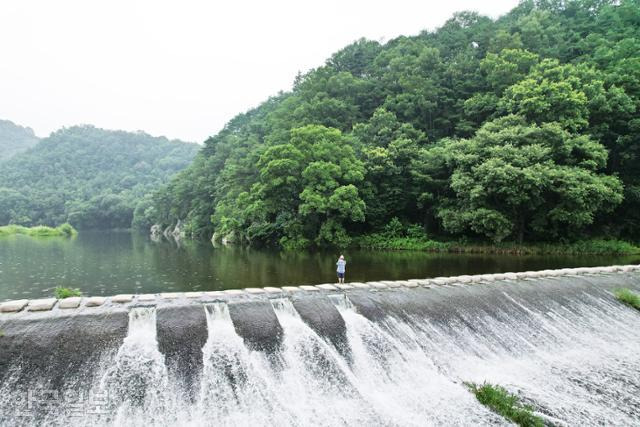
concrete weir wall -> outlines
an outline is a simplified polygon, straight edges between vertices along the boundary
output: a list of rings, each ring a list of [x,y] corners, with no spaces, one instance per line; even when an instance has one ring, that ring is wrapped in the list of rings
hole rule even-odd
[[[432,322],[447,322],[454,310],[462,310],[466,307],[486,307],[487,313],[506,302],[505,289],[532,306],[552,298],[561,304],[577,296],[597,293],[612,298],[612,289],[624,287],[640,290],[640,266],[631,265],[453,277],[360,283],[255,288],[209,292],[164,293],[153,295],[118,295],[110,297],[22,300],[0,303],[0,383],[11,376],[11,382],[36,381],[52,388],[59,387],[72,372],[74,378],[84,378],[89,382],[96,373],[91,371],[90,366],[107,353],[117,351],[127,335],[130,309],[137,307],[152,306],[156,308],[156,324],[158,349],[164,357],[169,374],[181,379],[187,389],[193,389],[203,369],[202,350],[208,338],[207,318],[204,305],[222,302],[226,304],[236,332],[250,349],[274,354],[282,344],[283,332],[271,302],[275,299],[287,298],[305,323],[319,335],[334,344],[339,350],[346,348],[346,326],[335,305],[346,295],[349,303],[361,314],[373,322],[387,316],[428,318]]]

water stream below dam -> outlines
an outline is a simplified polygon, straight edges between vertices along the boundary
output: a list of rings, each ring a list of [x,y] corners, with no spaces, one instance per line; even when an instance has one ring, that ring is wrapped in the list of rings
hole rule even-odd
[[[344,323],[346,334],[344,342],[332,342],[309,326],[288,297],[269,300],[282,331],[281,345],[272,352],[252,349],[236,330],[226,302],[214,302],[201,305],[206,315],[207,338],[202,350],[202,371],[191,387],[169,367],[158,345],[155,307],[134,307],[130,311],[127,338],[67,380],[59,395],[87,392],[88,399],[78,408],[60,398],[55,406],[37,399],[28,408],[11,379],[2,384],[0,425],[183,425],[240,426],[253,425],[302,426],[367,425],[400,426],[446,425],[509,425],[507,421],[478,403],[464,382],[500,384],[518,395],[551,425],[640,425],[640,315],[634,310],[616,302],[607,291],[593,287],[576,289],[568,297],[548,288],[533,299],[522,296],[517,287],[533,287],[530,283],[496,288],[501,302],[487,301],[478,291],[467,303],[453,305],[435,316],[415,316],[408,310],[391,311],[377,320],[366,317],[346,293],[328,296]],[[430,290],[437,297],[450,295],[451,287]]]

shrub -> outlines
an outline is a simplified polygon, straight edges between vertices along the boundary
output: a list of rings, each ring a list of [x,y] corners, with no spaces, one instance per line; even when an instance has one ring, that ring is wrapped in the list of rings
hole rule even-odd
[[[56,228],[45,226],[36,226],[31,228],[17,225],[0,226],[0,236],[16,235],[17,234],[25,235],[33,237],[57,237],[55,236],[70,237],[75,236],[78,232],[69,224],[66,223]]]
[[[65,223],[63,224],[57,228],[60,232],[66,236],[70,237],[78,233],[77,232],[69,223]]]
[[[484,383],[481,387],[474,384],[466,384],[475,395],[478,401],[492,410],[497,413],[512,421],[516,424],[523,427],[543,427],[544,425],[542,418],[533,414],[531,407],[520,403],[519,398],[515,395],[510,393],[504,388],[500,386]]]
[[[640,296],[629,289],[623,288],[615,291],[615,295],[618,300],[623,303],[640,311]]]
[[[56,298],[61,299],[65,299],[65,298],[81,296],[82,292],[78,289],[76,288],[56,287],[54,291],[54,294]]]

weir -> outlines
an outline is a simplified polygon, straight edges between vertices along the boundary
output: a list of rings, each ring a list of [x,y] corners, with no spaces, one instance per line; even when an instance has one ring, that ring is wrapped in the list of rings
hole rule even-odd
[[[508,422],[478,403],[464,382],[500,384],[521,397],[536,413],[555,425],[638,425],[640,421],[640,313],[616,300],[611,291],[624,287],[640,292],[640,269],[638,265],[400,281],[238,290],[215,292],[86,298],[73,301],[12,301],[0,304],[0,425],[173,425],[500,425]]]

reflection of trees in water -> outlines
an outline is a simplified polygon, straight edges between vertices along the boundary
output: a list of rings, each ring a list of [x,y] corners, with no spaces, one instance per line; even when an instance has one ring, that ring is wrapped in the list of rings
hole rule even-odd
[[[214,248],[210,242],[162,240],[154,243],[147,235],[125,232],[80,232],[76,240],[56,239],[32,239],[20,237],[0,239],[0,299],[49,296],[55,286],[79,287],[85,294],[98,295],[171,291],[216,290],[232,288],[329,283],[336,281],[335,266],[340,251],[290,252],[234,246]],[[347,261],[347,281],[388,280],[496,272],[534,270],[552,268],[639,263],[640,257],[547,256],[480,255],[393,251],[344,250]]]

